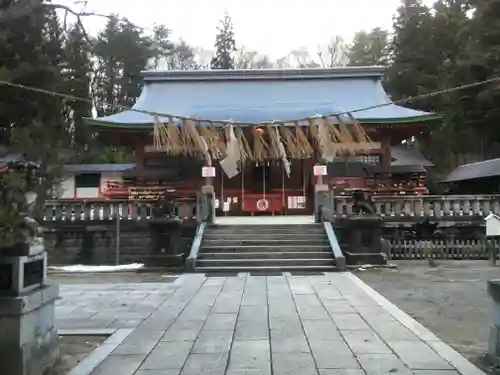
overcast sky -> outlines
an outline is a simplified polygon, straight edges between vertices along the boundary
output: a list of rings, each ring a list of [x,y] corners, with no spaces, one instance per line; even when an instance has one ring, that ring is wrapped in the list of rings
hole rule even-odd
[[[361,29],[370,29],[375,27],[390,28],[392,24],[392,17],[401,0],[308,0],[304,1],[292,0],[176,0],[89,0],[86,10],[102,13],[118,13],[140,27],[150,27],[155,23],[163,23],[171,29],[175,39],[181,37],[190,45],[212,49],[218,21],[227,9],[233,20],[235,33],[238,47],[244,46],[275,58],[282,57],[292,50],[302,47],[315,50],[319,44],[326,44],[332,36],[341,35],[347,41],[351,40],[355,32]],[[84,21],[90,33],[97,32],[106,21],[98,17],[90,17]],[[73,5],[74,0],[59,0],[61,4]],[[423,0],[428,4],[432,4],[434,0]]]

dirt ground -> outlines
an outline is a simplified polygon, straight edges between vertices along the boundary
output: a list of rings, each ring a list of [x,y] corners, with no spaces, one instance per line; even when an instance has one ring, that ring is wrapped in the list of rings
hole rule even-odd
[[[431,268],[426,261],[398,261],[398,269],[384,269],[356,272],[357,276],[430,330],[473,362],[482,367],[484,366],[484,354],[486,350],[492,311],[492,302],[487,293],[487,280],[496,278],[500,278],[500,267],[492,267],[485,261],[439,261],[437,267]]]
[[[60,356],[54,367],[49,371],[47,375],[65,375],[75,366],[86,358],[89,354],[106,340],[107,336],[61,336],[59,343]]]

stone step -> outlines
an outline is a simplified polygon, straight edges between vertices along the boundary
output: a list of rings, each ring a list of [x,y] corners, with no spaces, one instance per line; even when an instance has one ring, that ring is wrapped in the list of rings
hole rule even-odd
[[[333,253],[324,251],[325,252],[266,252],[262,253],[258,252],[248,252],[240,253],[236,252],[224,253],[209,253],[201,252],[198,256],[198,260],[203,259],[263,259],[261,260],[270,259],[326,259],[333,260]]]
[[[310,271],[327,272],[331,272],[336,271],[335,265],[333,264],[330,266],[309,266],[305,265],[299,266],[242,266],[235,267],[233,266],[227,267],[196,267],[196,273],[227,272],[267,272],[280,271],[284,272],[291,271],[289,272],[298,271],[305,272]]]
[[[256,236],[259,238],[245,239],[221,239],[203,238],[203,246],[209,246],[213,247],[224,246],[262,246],[266,245],[271,246],[276,246],[281,245],[288,246],[292,245],[299,246],[312,246],[310,245],[328,246],[329,244],[328,240],[325,235],[325,238],[297,239],[273,239],[261,238],[261,236]]]
[[[325,232],[309,234],[305,233],[263,233],[259,232],[242,234],[240,233],[217,233],[205,232],[203,238],[207,240],[254,240],[258,238],[260,240],[288,240],[292,241],[299,240],[306,240],[327,239]]]
[[[230,234],[263,233],[299,233],[303,234],[314,233],[324,233],[324,228],[314,226],[303,228],[291,226],[275,227],[268,227],[263,225],[261,226],[231,226],[219,228],[214,227],[210,227],[205,229],[205,233]]]
[[[240,252],[238,253],[253,252],[267,253],[276,252],[331,252],[330,246],[326,245],[327,246],[312,245],[308,246],[304,245],[298,246],[266,246],[268,245],[260,246],[207,246],[203,244],[200,249],[200,253],[227,253]]]
[[[278,229],[282,229],[291,228],[309,230],[315,228],[324,228],[323,224],[313,223],[308,224],[261,224],[225,225],[212,224],[208,226],[208,229],[217,229],[215,230],[226,229],[242,228],[244,229],[261,228]]]
[[[335,264],[334,259],[198,259],[196,262],[196,269],[203,267],[219,268],[224,267],[230,267],[234,268],[245,267],[267,267],[271,266],[276,267],[299,266],[334,266]]]

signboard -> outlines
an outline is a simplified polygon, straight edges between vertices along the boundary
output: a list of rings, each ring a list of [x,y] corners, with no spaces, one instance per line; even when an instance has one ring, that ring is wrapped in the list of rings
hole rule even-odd
[[[202,170],[202,177],[207,178],[214,178],[215,176],[215,167],[203,167]]]
[[[135,201],[150,201],[162,199],[166,190],[166,187],[150,186],[146,186],[142,187],[130,187],[128,190],[128,199]]]
[[[315,165],[313,168],[314,176],[326,176],[327,174],[327,166],[325,165]]]
[[[306,207],[306,197],[304,196],[288,196],[287,203],[288,209],[305,209]]]

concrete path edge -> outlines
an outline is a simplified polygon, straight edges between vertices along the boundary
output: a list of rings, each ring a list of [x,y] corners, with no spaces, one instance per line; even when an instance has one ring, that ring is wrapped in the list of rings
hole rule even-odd
[[[98,347],[93,351],[81,362],[70,371],[67,375],[89,375],[112,353],[135,329],[117,329],[115,333],[110,336],[103,344]]]

